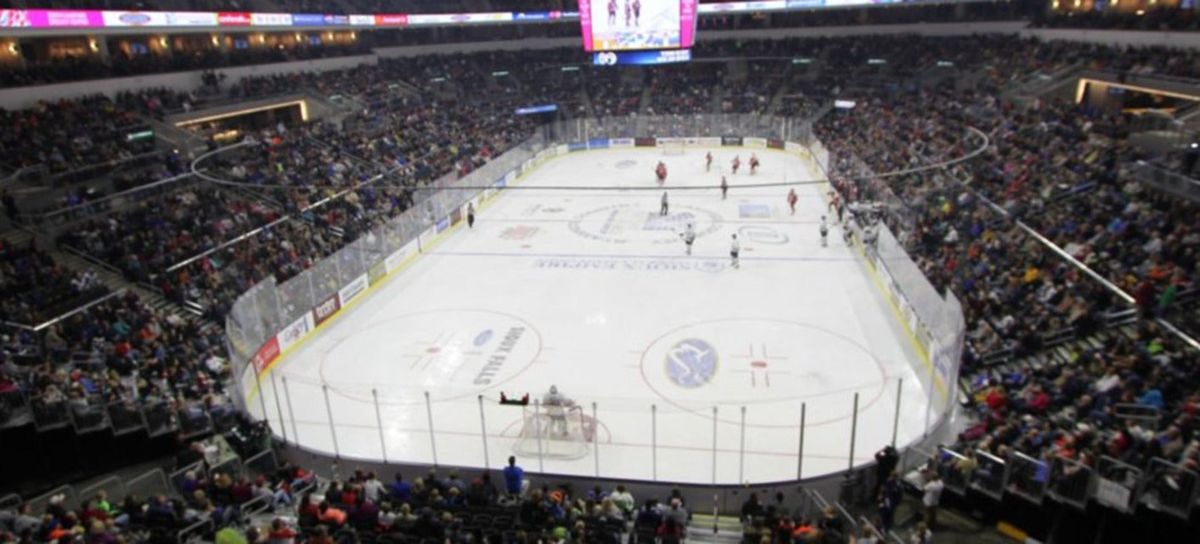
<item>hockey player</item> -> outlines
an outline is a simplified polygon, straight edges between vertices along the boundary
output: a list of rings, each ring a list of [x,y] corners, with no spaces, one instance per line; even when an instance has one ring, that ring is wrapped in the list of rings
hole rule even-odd
[[[821,240],[821,247],[827,247],[828,224],[827,223],[826,216],[822,215],[821,218],[819,229]]]
[[[680,235],[686,245],[686,255],[690,256],[692,253],[692,249],[693,243],[696,237],[696,234],[692,224],[688,223],[684,232],[680,233]]]
[[[640,0],[633,0],[632,6],[633,10],[634,20],[634,26],[636,27],[640,26],[640,14],[641,4]]]
[[[667,177],[667,168],[665,164],[661,161],[656,164],[655,173],[657,181],[660,186],[664,184]]]
[[[615,26],[617,22],[617,0],[609,0],[607,5],[608,13],[608,24],[611,26]]]
[[[796,205],[798,201],[798,196],[793,188],[791,188],[788,193],[786,199],[789,206],[791,215],[795,214]]]
[[[544,395],[542,403],[549,419],[549,424],[546,435],[555,434],[564,437],[568,435],[568,428],[566,414],[567,409],[574,405],[574,402],[569,399],[559,392],[556,386],[552,385],[547,393]]]
[[[711,170],[711,166],[713,161],[713,158],[711,152],[707,152],[706,155],[706,172],[709,172]]]
[[[726,199],[728,188],[728,183],[726,177],[722,176],[720,185],[721,191],[722,200]]]
[[[475,209],[472,203],[468,202],[467,211],[467,218],[468,228],[472,230],[475,220]]]
[[[736,234],[732,234],[732,239],[730,251],[731,259],[731,266],[736,269],[736,268],[740,268],[739,261],[740,245]]]
[[[668,198],[668,194],[664,191],[661,198],[661,203],[659,216],[667,216],[669,212]]]
[[[624,0],[624,11],[625,19],[624,18],[625,25],[623,26],[627,27],[631,26],[631,7],[630,0]]]
[[[754,175],[759,167],[759,160],[756,155],[753,152],[749,160],[750,175]]]
[[[736,175],[741,163],[740,156],[736,156],[731,162],[732,174]]]

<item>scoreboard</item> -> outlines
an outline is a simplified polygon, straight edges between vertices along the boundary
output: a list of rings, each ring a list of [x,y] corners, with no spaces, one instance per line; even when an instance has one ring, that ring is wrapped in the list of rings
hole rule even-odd
[[[665,49],[686,49],[692,47],[695,37],[698,0],[579,0],[579,14],[584,45],[587,52]]]

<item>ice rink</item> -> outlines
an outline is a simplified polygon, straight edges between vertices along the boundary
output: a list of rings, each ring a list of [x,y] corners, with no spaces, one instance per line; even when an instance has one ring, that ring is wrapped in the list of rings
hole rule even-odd
[[[794,216],[788,212],[786,187],[748,189],[743,184],[819,179],[810,160],[782,151],[758,150],[763,166],[755,177],[744,169],[749,150],[713,148],[714,172],[705,173],[703,149],[676,156],[638,149],[587,151],[551,159],[479,211],[473,230],[464,221],[399,272],[330,321],[278,363],[261,391],[272,427],[303,446],[347,458],[497,467],[519,446],[523,408],[498,405],[499,394],[540,396],[553,384],[595,418],[594,442],[573,459],[519,459],[528,471],[698,483],[771,482],[797,478],[802,404],[804,408],[803,477],[812,477],[848,468],[855,393],[859,395],[855,463],[865,462],[892,437],[901,378],[898,444],[919,438],[926,416],[926,399],[911,368],[922,365],[866,266],[832,226],[828,247],[821,247],[818,224],[826,209],[824,183],[796,186],[799,200]],[[662,190],[603,190],[599,187],[654,188],[653,167],[661,159],[668,165],[669,215],[658,215]],[[715,189],[682,191],[683,186],[716,186],[735,153],[741,156],[744,170],[730,179],[727,200]],[[678,233],[692,222],[698,235],[690,258]],[[732,233],[742,242],[740,269],[732,269],[729,254]],[[596,187],[570,191],[551,189],[559,186]]]

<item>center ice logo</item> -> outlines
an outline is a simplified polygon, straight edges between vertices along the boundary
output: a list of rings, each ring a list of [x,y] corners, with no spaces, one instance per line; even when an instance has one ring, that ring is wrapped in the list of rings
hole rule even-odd
[[[667,376],[677,385],[691,389],[699,387],[709,382],[715,374],[718,359],[716,351],[712,346],[703,340],[691,338],[677,342],[667,353],[665,363]]]

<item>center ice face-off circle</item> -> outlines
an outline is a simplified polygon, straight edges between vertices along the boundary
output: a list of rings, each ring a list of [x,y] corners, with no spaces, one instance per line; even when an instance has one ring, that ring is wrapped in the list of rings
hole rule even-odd
[[[843,335],[818,326],[785,320],[728,318],[699,322],[682,326],[667,332],[652,342],[642,354],[640,369],[647,386],[666,402],[680,409],[706,415],[712,406],[748,406],[758,410],[793,410],[799,402],[831,402],[857,392],[863,393],[863,409],[875,401],[883,391],[885,379],[881,364],[868,349]],[[848,384],[845,376],[855,377]]]
[[[683,231],[689,223],[693,225],[698,237],[715,233],[721,222],[720,216],[711,210],[688,205],[672,206],[670,215],[660,216],[656,209],[650,209],[645,206],[631,203],[621,203],[596,208],[578,215],[571,219],[568,226],[573,233],[585,238],[619,244],[635,242],[657,244],[678,244],[680,239],[678,233]]]
[[[424,402],[423,391],[430,391],[432,401],[471,397],[508,381],[524,371],[536,360],[542,349],[541,335],[530,323],[518,317],[500,312],[465,310],[435,310],[383,319],[340,339],[330,347],[321,363],[321,377],[331,391],[356,400],[372,401],[372,388],[378,389],[381,404],[397,404]],[[354,362],[343,368],[339,362]]]

